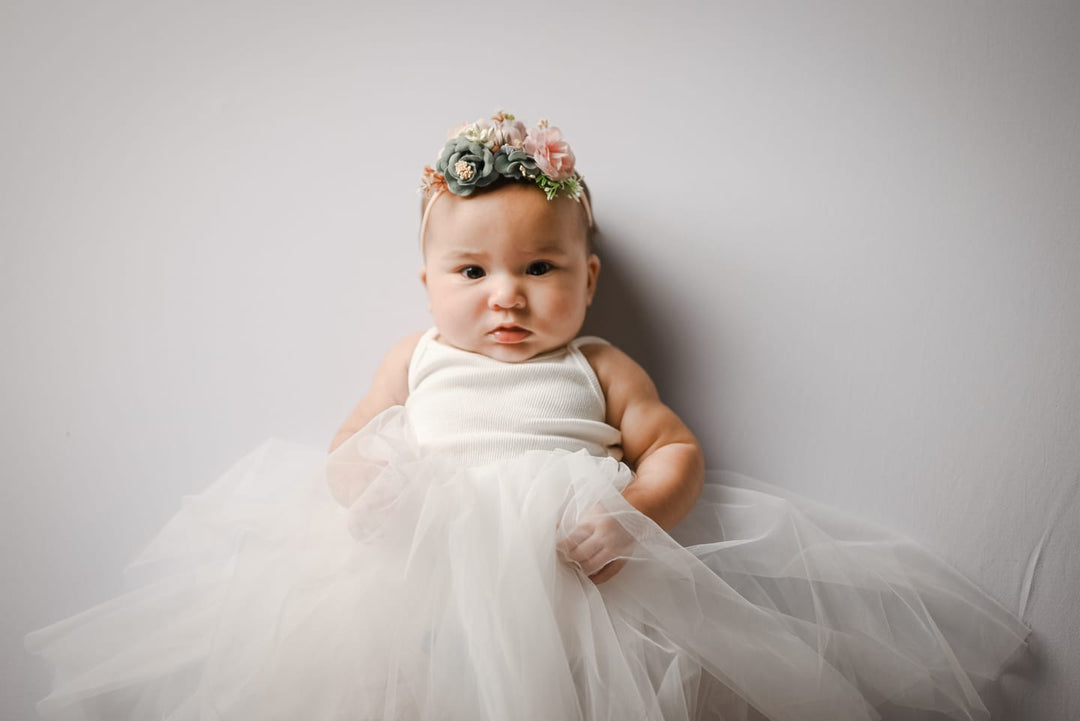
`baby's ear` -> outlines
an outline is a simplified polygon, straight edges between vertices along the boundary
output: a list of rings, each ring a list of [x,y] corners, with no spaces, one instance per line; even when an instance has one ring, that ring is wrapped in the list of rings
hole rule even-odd
[[[427,290],[426,266],[422,266],[419,272],[419,277],[426,290]],[[431,312],[432,308],[430,301],[430,297],[429,295],[428,311]]]
[[[600,269],[600,260],[597,254],[591,253],[588,258],[587,263],[587,270],[588,274],[587,285],[587,304],[591,305],[597,286],[597,280]]]

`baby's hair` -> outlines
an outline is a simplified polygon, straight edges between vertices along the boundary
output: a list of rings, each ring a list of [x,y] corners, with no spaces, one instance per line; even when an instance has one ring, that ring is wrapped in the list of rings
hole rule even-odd
[[[585,181],[581,178],[580,183],[585,202],[590,210],[587,214],[586,223],[587,228],[586,233],[586,244],[587,253],[592,254],[596,253],[596,247],[595,238],[597,234],[597,228],[594,215],[591,209],[593,208],[591,194]]]
[[[595,238],[597,234],[597,228],[594,215],[591,213],[586,213],[584,219],[586,227],[586,250],[587,254],[593,254],[597,252]],[[436,196],[434,195],[429,196],[425,194],[421,196],[419,208],[419,214],[422,225],[423,224],[428,205],[433,201]],[[588,208],[591,208],[591,195],[588,186],[582,178],[580,181],[581,191],[585,203],[589,204]],[[489,192],[496,190],[500,187],[505,187],[500,185],[495,187],[490,190],[478,191],[478,193]],[[421,245],[423,242],[423,237],[421,237]],[[584,213],[584,205],[582,209]]]

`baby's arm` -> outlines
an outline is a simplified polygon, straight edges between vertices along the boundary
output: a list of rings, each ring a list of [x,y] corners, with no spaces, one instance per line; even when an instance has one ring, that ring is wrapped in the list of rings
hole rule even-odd
[[[606,398],[607,422],[621,430],[624,460],[635,469],[635,477],[622,494],[631,505],[668,531],[687,515],[699,496],[704,480],[704,462],[700,447],[694,436],[673,411],[661,402],[654,384],[644,370],[624,353],[609,345],[588,345],[582,349],[596,374]],[[615,576],[626,564],[635,541],[617,519],[601,511],[594,518],[586,517],[559,545],[560,549],[585,572],[594,583],[601,584]]]
[[[342,425],[330,444],[329,451],[332,452],[382,411],[394,405],[404,404],[408,394],[408,366],[413,352],[423,332],[407,336],[393,346],[376,371],[371,388],[354,409]]]
[[[621,431],[624,459],[636,472],[635,480],[623,491],[624,497],[636,508],[666,530],[670,530],[690,512],[700,494],[704,480],[704,458],[698,441],[678,416],[661,401],[654,384],[646,372],[627,355],[613,346],[601,344],[591,344],[581,348],[593,368],[604,392],[607,406],[607,422]]]

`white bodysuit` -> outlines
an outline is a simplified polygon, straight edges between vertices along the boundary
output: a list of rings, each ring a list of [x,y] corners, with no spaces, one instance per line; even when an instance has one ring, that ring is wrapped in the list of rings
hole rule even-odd
[[[453,347],[437,340],[437,329],[431,328],[421,337],[410,361],[408,376],[409,396],[406,403],[420,447],[474,464],[513,457],[528,451],[585,450],[591,455],[621,458],[621,432],[606,422],[606,402],[597,377],[580,349],[585,344],[607,342],[597,337],[580,337],[565,346],[513,364]]]

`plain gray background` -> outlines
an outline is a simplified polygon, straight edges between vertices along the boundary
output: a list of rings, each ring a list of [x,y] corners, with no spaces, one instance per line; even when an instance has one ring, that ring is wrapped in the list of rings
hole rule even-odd
[[[3,340],[2,423],[2,718],[26,720],[48,684],[43,665],[22,653],[22,634],[117,594],[124,565],[180,505],[268,435],[324,446],[366,388],[374,368],[393,340],[428,325],[416,244],[418,172],[440,149],[447,127],[505,108],[531,122],[544,115],[563,129],[591,186],[602,239],[601,295],[587,330],[607,336],[636,356],[705,444],[710,467],[739,470],[904,532],[945,557],[1007,607],[1019,611],[1026,572],[1033,576],[1024,616],[1034,629],[1032,663],[1004,680],[1004,718],[1055,721],[1080,714],[1080,573],[1074,549],[1080,537],[1080,78],[1080,3],[761,2],[692,4],[408,4],[225,2],[4,2],[0,6],[0,336]]]

